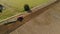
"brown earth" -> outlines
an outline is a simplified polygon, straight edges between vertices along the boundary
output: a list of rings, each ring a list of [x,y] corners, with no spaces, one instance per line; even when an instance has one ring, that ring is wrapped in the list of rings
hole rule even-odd
[[[47,10],[45,10],[47,11],[42,14],[34,18],[25,24],[14,31],[9,34],[60,34],[60,2],[57,3],[53,5]]]

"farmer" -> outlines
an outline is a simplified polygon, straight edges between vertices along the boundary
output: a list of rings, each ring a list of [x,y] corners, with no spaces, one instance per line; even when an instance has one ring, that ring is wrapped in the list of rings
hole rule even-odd
[[[28,4],[25,4],[24,6],[24,10],[28,12],[31,12],[31,10]]]
[[[18,17],[17,20],[21,22],[22,22],[24,18],[22,17]]]
[[[0,13],[2,13],[3,7],[4,6],[0,4]]]

